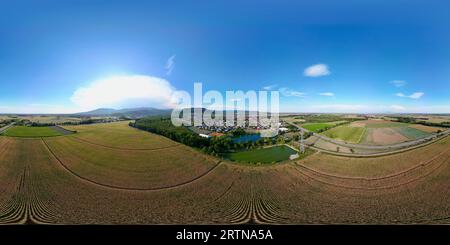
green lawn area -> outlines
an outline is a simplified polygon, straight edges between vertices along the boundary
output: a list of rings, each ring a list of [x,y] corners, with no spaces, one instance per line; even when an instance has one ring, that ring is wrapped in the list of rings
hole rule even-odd
[[[335,122],[317,123],[307,123],[300,125],[304,128],[308,130],[316,133],[333,127],[340,123],[344,123],[347,121],[335,121]]]
[[[50,127],[38,127],[18,126],[14,126],[2,133],[2,134],[6,136],[15,137],[45,137],[58,136],[62,135],[61,133]]]
[[[331,129],[322,133],[324,135],[331,138],[341,140],[352,143],[359,143],[363,137],[361,136],[364,134],[365,128],[363,127],[353,127],[345,125],[341,126],[339,126]]]
[[[397,127],[399,128],[395,128],[399,133],[410,139],[416,139],[425,137],[430,135],[431,134],[414,128],[408,127]]]
[[[281,145],[283,146],[277,146],[266,148],[254,149],[250,150],[224,154],[224,158],[234,161],[252,163],[270,163],[288,160],[291,155],[297,153],[296,151],[287,146]]]

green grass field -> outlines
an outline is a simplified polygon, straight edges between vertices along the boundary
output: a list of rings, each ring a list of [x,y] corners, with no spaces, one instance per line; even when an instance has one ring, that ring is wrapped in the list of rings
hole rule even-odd
[[[3,135],[13,137],[46,137],[59,136],[63,134],[54,129],[50,127],[38,127],[18,126],[14,126],[2,133]]]
[[[323,135],[335,139],[337,139],[352,143],[359,143],[361,140],[363,133],[364,135],[365,128],[363,127],[353,127],[345,125],[344,126],[340,126],[336,127],[324,132]]]
[[[298,153],[287,146],[276,146],[267,148],[255,149],[251,150],[225,154],[224,157],[228,159],[233,161],[253,163],[270,163],[288,160],[290,155]]]
[[[339,124],[346,122],[347,121],[336,121],[336,122],[318,123],[306,123],[302,125],[301,126],[306,129],[313,132],[319,132],[333,127]]]

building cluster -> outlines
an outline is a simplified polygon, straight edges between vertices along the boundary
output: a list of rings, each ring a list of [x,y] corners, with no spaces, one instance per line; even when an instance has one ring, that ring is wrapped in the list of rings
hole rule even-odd
[[[199,135],[206,138],[222,136],[236,129],[243,128],[241,129],[255,131],[271,129],[275,127],[270,126],[270,120],[262,123],[258,121],[258,124],[255,126],[249,126],[249,120],[245,120],[244,126],[238,126],[235,124],[226,124],[226,122],[220,123],[215,123],[211,126],[204,123],[200,126],[194,126],[200,132]],[[274,123],[276,128],[278,128],[278,132],[285,133],[290,130],[281,122],[276,122],[278,123]]]

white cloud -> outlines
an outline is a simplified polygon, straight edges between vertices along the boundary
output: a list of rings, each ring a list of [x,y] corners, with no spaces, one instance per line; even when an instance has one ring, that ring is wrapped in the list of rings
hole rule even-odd
[[[325,92],[323,93],[319,93],[319,95],[324,96],[333,97],[335,94],[331,92]]]
[[[421,97],[425,94],[422,92],[417,92],[413,93],[413,94],[409,96],[409,98],[416,99],[422,98]]]
[[[271,84],[273,85],[264,86],[263,89],[266,90],[273,90],[274,89],[279,85],[275,84]]]
[[[172,55],[171,58],[170,56],[166,63],[165,70],[166,68],[166,75],[170,76],[175,65],[175,59],[176,55]]]
[[[392,84],[396,87],[402,87],[406,85],[407,83],[406,81],[402,80],[394,80],[390,82]]]
[[[176,90],[167,80],[155,77],[140,75],[132,75],[128,76],[117,76],[95,81],[85,87],[78,88],[73,94],[71,98],[72,102],[84,110],[105,107],[121,108],[126,107],[149,106],[161,108],[166,108],[173,107],[173,101],[172,96]]]
[[[300,91],[294,90],[284,87],[282,88],[280,88],[279,91],[283,96],[290,97],[294,96],[297,97],[304,97],[306,94]]]
[[[406,108],[400,105],[391,105],[390,108],[397,111],[402,111],[406,109]]]
[[[304,70],[304,75],[310,77],[317,77],[329,75],[331,73],[329,70],[327,65],[325,64],[316,64],[309,67]]]
[[[408,96],[402,93],[396,93],[395,95],[399,97],[404,97],[414,99],[419,99],[425,94],[422,92],[416,92]]]

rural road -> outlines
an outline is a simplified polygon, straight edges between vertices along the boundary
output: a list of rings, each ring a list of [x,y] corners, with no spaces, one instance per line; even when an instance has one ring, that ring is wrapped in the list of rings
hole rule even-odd
[[[342,146],[351,148],[371,150],[386,150],[390,151],[409,147],[418,145],[429,141],[437,137],[439,136],[434,134],[426,137],[410,141],[395,144],[378,146],[374,145],[369,145],[357,144],[347,143],[343,141],[336,140],[308,130],[296,124],[285,121],[286,123],[306,132],[311,132],[315,136],[325,141],[333,143]],[[439,134],[440,137],[445,136],[450,134],[450,129],[449,129]]]
[[[1,128],[0,129],[0,133],[1,133],[6,130],[10,127],[14,125],[16,123],[12,122],[14,123],[11,123],[8,125]]]

